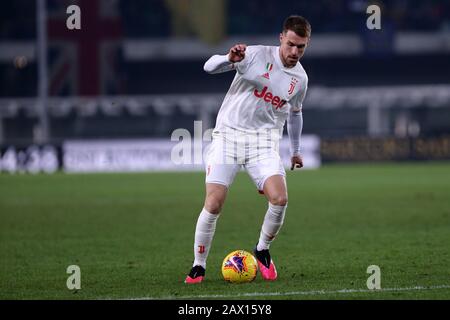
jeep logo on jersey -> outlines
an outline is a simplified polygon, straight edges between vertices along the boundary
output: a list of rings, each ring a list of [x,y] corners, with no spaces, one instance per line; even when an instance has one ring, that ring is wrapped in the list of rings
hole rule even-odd
[[[268,88],[266,85],[262,90],[260,93],[257,89],[254,90],[254,94],[257,98],[261,98],[262,99],[266,102],[270,102],[274,107],[275,105],[277,110],[281,108],[286,104],[286,100],[282,100],[279,96],[275,96],[270,92],[267,90]]]

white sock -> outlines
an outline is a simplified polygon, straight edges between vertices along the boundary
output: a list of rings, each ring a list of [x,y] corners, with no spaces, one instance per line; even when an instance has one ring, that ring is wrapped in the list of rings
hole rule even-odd
[[[269,249],[271,243],[274,239],[278,233],[280,229],[283,224],[285,213],[287,205],[283,206],[274,205],[269,202],[268,209],[265,216],[263,224],[261,229],[259,241],[257,245],[257,251],[265,250]]]
[[[193,266],[200,265],[206,269],[206,262],[211,244],[216,228],[216,224],[219,214],[212,214],[208,212],[204,207],[200,214],[197,222],[195,234],[194,251],[195,260],[194,261]]]

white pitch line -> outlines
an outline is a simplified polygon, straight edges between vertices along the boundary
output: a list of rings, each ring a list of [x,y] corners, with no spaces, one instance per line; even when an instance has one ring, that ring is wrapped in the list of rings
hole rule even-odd
[[[450,285],[440,285],[436,286],[421,286],[398,288],[384,288],[371,290],[367,289],[345,289],[330,291],[322,290],[304,291],[282,292],[262,292],[244,293],[228,294],[230,295],[223,294],[207,295],[185,296],[176,296],[154,297],[130,298],[126,300],[148,300],[187,299],[204,298],[202,299],[215,298],[225,298],[248,297],[276,296],[309,295],[339,294],[358,293],[371,293],[386,292],[409,291],[434,290],[439,289],[450,289]]]

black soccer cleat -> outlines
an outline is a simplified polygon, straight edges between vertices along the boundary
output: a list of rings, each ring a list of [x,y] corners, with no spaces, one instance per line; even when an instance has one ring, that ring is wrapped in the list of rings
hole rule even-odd
[[[275,266],[272,260],[268,249],[264,250],[258,251],[256,247],[255,246],[254,253],[258,263],[259,270],[264,280],[273,281],[277,279],[277,271]]]
[[[258,252],[257,247],[255,247],[254,252],[255,256],[259,262],[263,264],[266,268],[268,268],[270,267],[271,257],[268,249],[259,251]]]
[[[205,276],[205,268],[199,265],[195,265],[191,270],[188,276],[186,277],[185,282],[185,283],[189,284],[193,284],[200,283],[202,282]]]

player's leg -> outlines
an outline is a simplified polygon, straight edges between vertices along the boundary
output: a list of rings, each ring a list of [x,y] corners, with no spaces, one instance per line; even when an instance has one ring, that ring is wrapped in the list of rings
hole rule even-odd
[[[260,193],[264,193],[268,201],[268,206],[261,229],[259,240],[255,248],[254,252],[258,262],[260,272],[263,278],[267,280],[274,280],[278,277],[275,265],[272,260],[269,251],[270,245],[279,232],[283,224],[287,203],[287,190],[285,178],[285,172],[280,158],[278,154],[274,152],[268,157],[253,164],[246,166],[247,171],[255,183]]]
[[[197,221],[195,233],[194,250],[194,255],[195,259],[193,265],[200,265],[204,268],[206,268],[206,262],[214,235],[217,221],[220,215],[221,209],[225,201],[227,193],[227,187],[223,185],[214,183],[206,183],[206,195],[203,209],[202,210]]]
[[[266,213],[261,231],[260,238],[257,247],[258,250],[265,250],[269,249],[270,245],[279,232],[283,224],[288,201],[287,194],[287,190],[285,178],[283,175],[274,175],[267,178],[264,183],[263,188],[264,194],[268,201],[268,209]]]
[[[272,281],[277,279],[277,271],[274,263],[271,257],[269,249],[270,245],[278,234],[283,224],[285,213],[287,206],[287,193],[285,179],[284,175],[274,175],[267,178],[264,183],[263,190],[268,202],[268,206],[261,229],[259,240],[254,252],[257,259],[261,275],[266,280]]]
[[[191,271],[184,282],[189,283],[198,283],[202,281],[205,275],[206,263],[209,252],[214,235],[217,221],[226,198],[227,192],[229,187],[232,183],[236,174],[240,170],[240,165],[232,164],[215,164],[213,165],[207,165],[206,186],[206,193],[204,206],[198,218],[195,231],[194,250],[194,262]]]
[[[194,250],[194,261],[192,269],[185,281],[187,283],[198,283],[202,281],[205,275],[206,266],[206,262],[214,235],[215,234],[216,224],[227,194],[227,188],[225,185],[214,183],[206,183],[206,195],[203,208],[198,218],[195,231]]]

